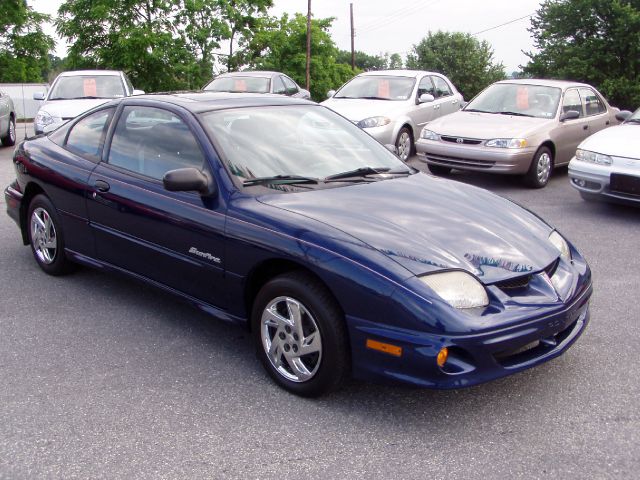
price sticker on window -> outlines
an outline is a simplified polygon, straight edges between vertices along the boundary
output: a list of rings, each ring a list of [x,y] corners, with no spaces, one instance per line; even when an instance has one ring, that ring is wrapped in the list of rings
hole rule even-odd
[[[97,97],[97,88],[96,79],[94,78],[84,78],[83,81],[83,92],[84,96],[89,97]]]

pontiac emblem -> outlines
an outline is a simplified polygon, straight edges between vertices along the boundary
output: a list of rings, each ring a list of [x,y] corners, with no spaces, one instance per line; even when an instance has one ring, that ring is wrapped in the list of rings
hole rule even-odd
[[[462,138],[458,138],[457,137],[456,142],[460,144],[464,143],[464,139]]]

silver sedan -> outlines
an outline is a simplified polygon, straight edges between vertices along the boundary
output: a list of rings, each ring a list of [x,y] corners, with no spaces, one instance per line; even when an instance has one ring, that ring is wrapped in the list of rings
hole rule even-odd
[[[15,145],[16,137],[16,113],[12,99],[4,92],[0,91],[0,142],[5,146],[11,146]]]

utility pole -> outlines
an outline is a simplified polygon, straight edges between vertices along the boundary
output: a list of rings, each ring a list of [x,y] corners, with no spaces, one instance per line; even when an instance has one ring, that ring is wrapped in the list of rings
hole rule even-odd
[[[311,49],[311,0],[308,0],[307,26],[307,30],[306,59],[306,89],[310,91],[310,71]]]
[[[353,3],[350,3],[350,14],[351,36],[351,59],[352,71],[355,71],[355,58],[354,41],[355,33],[354,26],[353,7]]]

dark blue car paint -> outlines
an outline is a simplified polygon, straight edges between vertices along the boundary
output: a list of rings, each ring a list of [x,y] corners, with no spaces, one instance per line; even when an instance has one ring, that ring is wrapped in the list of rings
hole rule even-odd
[[[553,229],[535,216],[484,190],[420,174],[368,183],[297,193],[254,194],[236,187],[191,106],[183,99],[149,97],[112,102],[118,105],[150,105],[169,109],[183,118],[200,143],[219,191],[215,197],[202,197],[195,193],[165,191],[159,181],[131,174],[107,164],[77,157],[45,136],[22,143],[14,156],[18,181],[5,191],[8,212],[23,228],[27,202],[36,188],[51,198],[62,220],[69,257],[94,267],[126,273],[178,295],[222,319],[243,322],[250,316],[252,275],[266,265],[285,265],[308,269],[327,285],[344,311],[350,337],[354,376],[374,380],[382,379],[435,388],[469,386],[525,369],[561,354],[582,333],[589,319],[588,302],[591,292],[591,275],[587,264],[572,246],[572,261],[558,261],[555,289],[543,270],[559,256],[547,239]],[[476,275],[486,285],[491,305],[481,310],[456,310],[441,300],[417,276],[442,269],[464,269]],[[507,296],[496,283],[523,274],[532,275],[531,288],[519,296]],[[398,359],[365,347],[367,337],[403,346],[403,355]],[[493,354],[516,350],[539,338],[545,341],[536,348],[512,355],[512,364],[501,364]],[[435,357],[443,345],[453,352],[446,371],[436,366]],[[94,186],[98,180],[109,183],[109,191],[100,193]],[[297,103],[288,99],[260,100],[252,103]],[[241,99],[224,105],[251,104],[251,100]],[[189,253],[193,247],[203,256]]]

